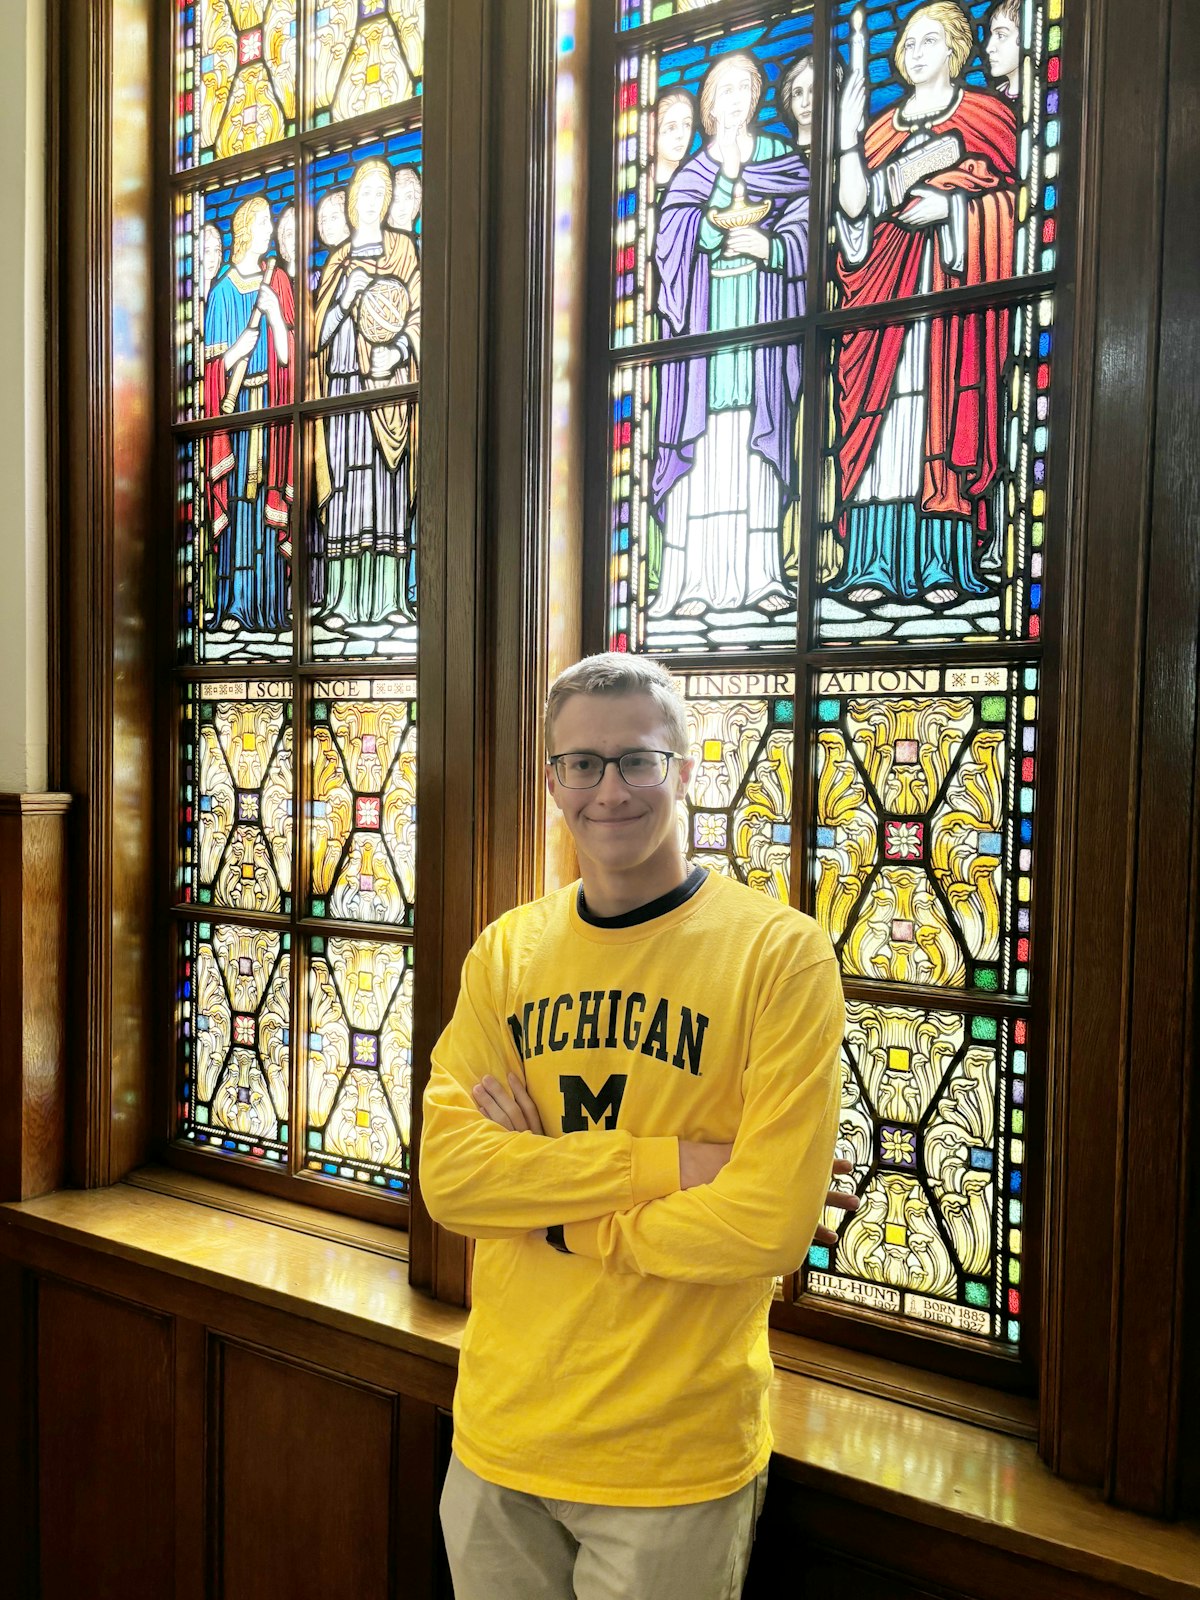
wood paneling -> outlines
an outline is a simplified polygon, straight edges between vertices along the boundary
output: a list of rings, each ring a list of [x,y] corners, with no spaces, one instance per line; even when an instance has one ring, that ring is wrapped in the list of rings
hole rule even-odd
[[[41,1600],[118,1600],[161,1594],[173,1568],[172,1328],[168,1319],[146,1309],[51,1280],[42,1280],[37,1305],[37,1441]]]
[[[64,1041],[66,933],[66,894],[65,823],[70,797],[59,794],[0,795],[0,1107],[0,1199],[24,1199],[50,1191],[62,1183],[65,1171],[67,1099]]]
[[[397,1407],[393,1397],[224,1341],[213,1350],[217,1375],[212,1388],[214,1500],[210,1510],[211,1545],[222,1600],[261,1600],[267,1593],[303,1600],[340,1592],[360,1600],[389,1600],[389,1545],[396,1495],[393,1462]]]
[[[15,1600],[23,1600],[36,1594],[38,1511],[33,1465],[36,1460],[35,1439],[36,1362],[33,1276],[11,1261],[0,1259],[0,1551],[4,1552],[5,1571]]]

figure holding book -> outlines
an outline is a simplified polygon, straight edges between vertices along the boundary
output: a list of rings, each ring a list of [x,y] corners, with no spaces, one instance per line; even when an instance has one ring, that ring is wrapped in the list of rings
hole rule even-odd
[[[1009,342],[1009,314],[988,309],[852,330],[840,336],[836,362],[839,509],[838,532],[845,556],[833,589],[857,604],[920,599],[935,609],[990,592],[979,572],[979,553],[989,545],[1002,440],[1003,377]],[[1016,184],[1016,121],[1011,105],[998,96],[966,87],[961,78],[975,44],[970,20],[953,0],[934,0],[911,14],[897,40],[894,62],[910,93],[866,128],[865,39],[859,18],[851,42],[851,62],[838,107],[839,162],[835,217],[843,305],[887,304],[968,284],[1005,279],[1013,273]]]

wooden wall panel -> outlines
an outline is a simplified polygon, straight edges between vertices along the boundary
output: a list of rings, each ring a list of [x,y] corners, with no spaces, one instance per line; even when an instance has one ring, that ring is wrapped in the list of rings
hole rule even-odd
[[[66,817],[70,798],[62,794],[4,794],[0,796],[0,1104],[6,1111],[0,1122],[0,1199],[22,1200],[49,1192],[61,1184],[65,1173],[67,1101],[64,1038],[66,935]]]
[[[161,1595],[170,1580],[173,1535],[172,1346],[170,1319],[127,1303],[51,1280],[42,1280],[37,1305],[37,1447],[41,1600],[124,1600]]]
[[[299,1600],[342,1594],[361,1600],[386,1600],[405,1591],[391,1586],[392,1552],[388,1549],[396,1499],[395,1465],[398,1406],[395,1397],[234,1343],[221,1343],[214,1351],[212,1445],[213,1499],[210,1506],[210,1544],[216,1565],[216,1591],[225,1600],[260,1600],[267,1592]]]
[[[0,1542],[6,1579],[16,1600],[36,1595],[37,1495],[33,1478],[36,1381],[33,1314],[35,1283],[33,1275],[12,1261],[0,1260]]]

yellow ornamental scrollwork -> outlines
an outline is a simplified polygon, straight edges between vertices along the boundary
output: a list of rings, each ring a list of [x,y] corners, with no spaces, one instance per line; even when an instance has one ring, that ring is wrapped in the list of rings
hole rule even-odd
[[[953,909],[968,948],[977,959],[993,959],[999,954],[1001,914],[1001,859],[999,846],[983,851],[980,840],[999,839],[1004,820],[1003,770],[1005,737],[1000,730],[984,730],[976,734],[929,826],[932,868]]]
[[[962,987],[966,976],[962,955],[946,916],[926,873],[919,868],[884,866],[876,875],[843,950],[844,970],[855,975],[902,983]]]
[[[972,1047],[955,1070],[926,1129],[924,1144],[928,1178],[965,1272],[985,1276],[991,1259],[995,1198],[991,1161],[983,1170],[971,1164],[973,1151],[992,1152],[995,1138],[994,1104],[997,1064],[995,1051]]]
[[[838,1270],[867,1281],[939,1296],[954,1295],[957,1281],[950,1253],[937,1230],[929,1200],[914,1177],[890,1172],[877,1175],[866,1187],[859,1210],[847,1221],[839,1242],[836,1261]]]
[[[920,815],[928,810],[942,786],[970,730],[974,712],[969,699],[935,700],[907,698],[850,701],[847,710],[847,723],[853,745],[886,812],[903,815]]]
[[[818,733],[817,826],[834,830],[835,843],[818,847],[816,854],[816,916],[821,925],[835,941],[845,932],[875,860],[878,821],[863,782],[839,731],[825,728]]]

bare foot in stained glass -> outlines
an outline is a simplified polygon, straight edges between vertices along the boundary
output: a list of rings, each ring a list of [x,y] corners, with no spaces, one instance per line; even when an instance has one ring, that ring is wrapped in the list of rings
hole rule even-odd
[[[676,615],[685,618],[695,618],[703,615],[706,609],[704,602],[698,599],[692,599],[680,603],[676,608]]]
[[[929,591],[925,597],[930,605],[942,605],[949,604],[958,598],[958,592],[954,588],[946,587]]]
[[[787,609],[789,601],[785,595],[779,594],[765,596],[758,604],[757,609],[768,615],[772,615]]]
[[[867,586],[855,589],[849,592],[848,599],[855,604],[871,604],[883,598],[885,591],[876,587]]]

